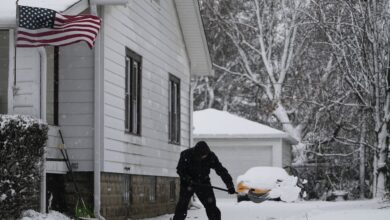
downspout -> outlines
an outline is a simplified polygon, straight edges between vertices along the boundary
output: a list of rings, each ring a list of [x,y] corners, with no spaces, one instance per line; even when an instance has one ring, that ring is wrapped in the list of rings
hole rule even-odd
[[[193,132],[193,101],[194,87],[191,82],[191,75],[190,78],[190,89],[189,93],[190,97],[189,101],[190,111],[189,117],[190,121],[189,126],[190,126],[189,131],[189,135],[190,139],[189,143],[189,147],[190,149],[193,145],[194,147]]]
[[[14,81],[15,65],[16,57],[15,59],[16,54],[15,49],[16,51],[15,42],[15,30],[10,28],[9,33],[9,65],[8,86],[8,114],[13,114],[14,110]]]
[[[100,214],[101,204],[101,151],[103,150],[104,124],[104,101],[103,97],[104,74],[103,60],[104,58],[103,53],[102,42],[104,23],[102,23],[101,30],[98,35],[95,42],[94,55],[94,123],[94,214],[96,218],[102,220],[106,219]],[[92,15],[98,16],[98,5],[127,5],[128,0],[90,0],[90,10]]]
[[[38,51],[40,59],[40,72],[41,70],[40,77],[40,117],[43,122],[46,123],[46,100],[47,92],[46,94],[47,86],[47,56],[45,48],[39,46]],[[45,154],[46,150],[45,148],[44,151],[42,163],[42,174],[40,187],[40,209],[41,213],[46,213],[46,152]]]

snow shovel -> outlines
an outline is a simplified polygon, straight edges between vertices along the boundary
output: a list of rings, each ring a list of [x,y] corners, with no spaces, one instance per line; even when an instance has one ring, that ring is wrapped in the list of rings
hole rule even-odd
[[[260,203],[265,201],[269,199],[269,196],[268,198],[269,193],[268,192],[264,194],[256,194],[254,189],[250,189],[247,195],[249,200],[255,203]],[[193,185],[204,187],[210,187],[214,189],[216,189],[222,191],[228,192],[228,190],[226,189],[214,186],[205,184],[193,183]],[[236,191],[235,194],[238,194]]]
[[[70,174],[71,179],[74,186],[75,192],[76,193],[78,198],[77,201],[75,209],[75,215],[77,218],[84,219],[89,219],[93,216],[93,212],[90,211],[85,204],[85,203],[82,197],[75,181],[74,178],[72,166],[70,162],[68,153],[66,148],[61,130],[59,130],[59,132],[62,144],[61,143],[59,147],[62,155],[64,157],[65,163],[67,167]]]

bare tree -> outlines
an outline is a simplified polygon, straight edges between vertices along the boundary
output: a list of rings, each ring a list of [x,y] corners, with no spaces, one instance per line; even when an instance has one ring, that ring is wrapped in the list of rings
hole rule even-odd
[[[332,12],[333,16],[329,16],[327,5],[317,2],[319,6],[321,23],[326,31],[328,41],[334,50],[337,58],[337,62],[342,72],[346,85],[356,101],[355,105],[358,105],[368,111],[367,124],[371,121],[374,125],[375,137],[373,145],[375,146],[374,153],[373,170],[374,174],[373,191],[374,197],[383,197],[385,193],[386,177],[386,161],[388,157],[390,118],[390,86],[389,57],[390,29],[389,2],[376,0],[358,1],[346,0],[348,1],[337,0],[333,5],[337,12]]]

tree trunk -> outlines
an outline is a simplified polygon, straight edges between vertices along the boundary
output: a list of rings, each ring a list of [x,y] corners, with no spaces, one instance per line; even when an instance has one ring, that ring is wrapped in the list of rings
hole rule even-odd
[[[387,123],[383,123],[380,133],[378,135],[378,146],[379,152],[377,162],[376,171],[377,177],[376,190],[374,193],[374,197],[377,198],[384,198],[385,194],[386,178],[386,162],[388,154],[388,138]]]
[[[361,129],[360,138],[360,146],[359,151],[360,166],[359,170],[360,178],[360,198],[363,199],[365,198],[365,193],[364,195],[365,189],[365,146],[363,142],[364,142],[366,134],[366,125],[365,120],[363,120],[362,131]]]
[[[300,127],[301,126],[298,126],[294,127],[291,122],[283,105],[279,103],[277,107],[274,111],[273,113],[280,123],[282,123],[283,129],[286,132],[292,137],[296,139],[298,142],[298,144],[293,146],[294,161],[292,162],[295,164],[301,164],[306,162],[306,160],[305,149],[306,145],[302,143],[302,131]]]
[[[207,108],[212,108],[212,107],[214,103],[215,98],[214,89],[210,84],[208,77],[206,77],[207,92],[208,94],[208,103]]]

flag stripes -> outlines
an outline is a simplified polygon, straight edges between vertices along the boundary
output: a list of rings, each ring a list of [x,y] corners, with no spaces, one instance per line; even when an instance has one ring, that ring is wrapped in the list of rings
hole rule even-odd
[[[91,49],[92,48],[100,28],[101,20],[99,17],[91,15],[79,15],[75,16],[63,15],[52,10],[48,9],[23,6],[19,6],[19,24],[17,36],[17,47],[36,47],[49,45],[58,46],[64,46],[78,42],[85,41]]]

